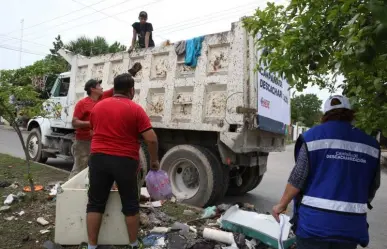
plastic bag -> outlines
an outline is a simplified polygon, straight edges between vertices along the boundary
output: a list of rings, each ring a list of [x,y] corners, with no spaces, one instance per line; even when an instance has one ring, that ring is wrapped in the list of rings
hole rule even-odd
[[[171,186],[168,175],[165,171],[161,170],[157,171],[152,171],[152,170],[148,172],[148,173],[145,180],[146,182],[146,186],[150,196],[153,200],[165,200],[171,198],[173,195]]]

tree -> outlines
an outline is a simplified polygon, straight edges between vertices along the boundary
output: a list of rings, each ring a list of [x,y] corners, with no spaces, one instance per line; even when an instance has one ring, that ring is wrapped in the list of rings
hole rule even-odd
[[[266,69],[278,73],[287,79],[290,85],[300,91],[306,88],[308,84],[317,85],[321,88],[335,89],[337,75],[342,75],[346,78],[339,87],[343,89],[343,93],[352,99],[357,115],[356,125],[370,133],[374,129],[382,129],[387,135],[387,123],[384,119],[387,115],[387,66],[385,62],[387,58],[387,0],[349,0],[325,1],[291,0],[287,7],[268,3],[264,10],[257,9],[255,15],[245,19],[244,23],[247,29],[254,35],[261,34],[257,42],[257,49],[264,51],[260,59]]]
[[[22,113],[26,114],[30,116],[40,115],[44,115],[42,108],[42,100],[38,96],[38,94],[35,90],[31,85],[23,86],[13,85],[8,82],[2,81],[4,82],[0,82],[0,116],[7,120],[16,132],[22,145],[23,150],[26,158],[27,166],[27,178],[29,182],[32,191],[34,191],[34,185],[33,178],[31,174],[31,164],[28,151],[21,132],[16,120],[18,113]]]
[[[292,123],[298,122],[302,122],[306,127],[311,127],[317,124],[320,120],[322,112],[321,111],[322,100],[319,99],[316,94],[302,94],[295,97],[291,99],[291,115]]]
[[[81,37],[73,41],[71,41],[64,46],[67,49],[77,54],[81,54],[85,56],[92,56],[110,53],[114,53],[127,50],[126,46],[122,45],[118,42],[116,42],[111,45],[109,45],[105,38],[101,37],[98,36],[93,39],[84,36]]]

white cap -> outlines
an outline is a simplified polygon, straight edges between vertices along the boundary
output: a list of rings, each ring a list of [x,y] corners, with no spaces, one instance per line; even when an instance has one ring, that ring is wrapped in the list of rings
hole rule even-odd
[[[351,110],[351,105],[348,98],[344,96],[340,95],[334,95],[327,99],[324,105],[324,114],[325,114],[330,111],[335,109],[339,109],[344,108],[342,109],[347,109]],[[333,100],[336,99],[339,103],[340,104],[332,105],[332,100]]]

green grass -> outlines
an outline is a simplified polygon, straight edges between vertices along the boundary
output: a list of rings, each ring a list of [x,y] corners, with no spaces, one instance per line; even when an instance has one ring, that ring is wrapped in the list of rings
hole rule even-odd
[[[54,230],[53,226],[55,221],[55,201],[48,200],[49,192],[44,191],[37,191],[34,196],[30,193],[26,193],[26,197],[21,201],[15,201],[10,205],[10,209],[0,213],[0,248],[26,248],[24,249],[40,248],[45,241],[50,240],[54,241]],[[16,182],[20,184],[18,188],[0,188],[0,196],[5,197],[10,194],[16,194],[23,191],[23,187],[28,185],[28,181],[26,177],[27,171],[27,164],[25,160],[9,156],[9,155],[0,154],[0,182],[5,181],[11,183]],[[67,173],[55,170],[36,163],[31,163],[31,174],[36,185],[43,185],[45,188],[49,182],[58,181],[65,181],[69,177]],[[49,221],[50,225],[43,227],[36,222],[37,217],[42,217]],[[50,226],[50,233],[44,235],[40,234],[40,230],[45,229]],[[4,219],[13,215],[16,219],[9,221]],[[20,216],[16,214],[24,210],[24,215]],[[1,198],[1,207],[5,198]]]

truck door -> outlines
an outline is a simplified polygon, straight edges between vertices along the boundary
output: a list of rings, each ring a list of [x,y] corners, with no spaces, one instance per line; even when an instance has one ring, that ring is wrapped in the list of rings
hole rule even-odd
[[[59,76],[56,81],[51,91],[51,96],[49,100],[50,106],[50,116],[51,126],[59,128],[65,128],[67,118],[68,114],[67,97],[69,89],[70,83],[70,77],[65,77]]]

